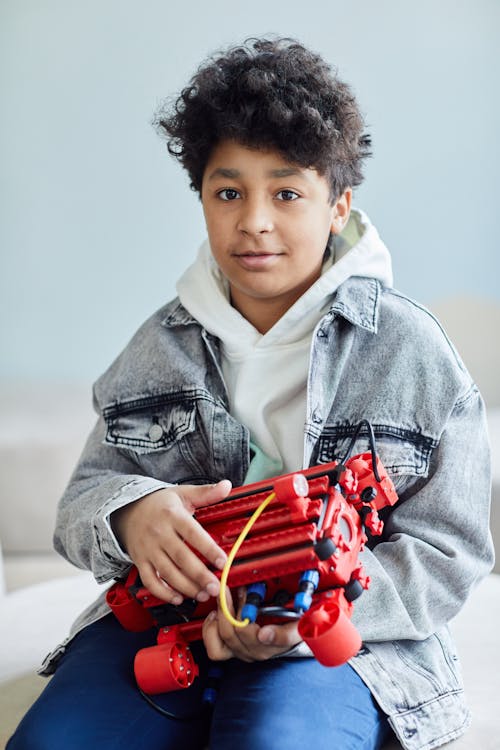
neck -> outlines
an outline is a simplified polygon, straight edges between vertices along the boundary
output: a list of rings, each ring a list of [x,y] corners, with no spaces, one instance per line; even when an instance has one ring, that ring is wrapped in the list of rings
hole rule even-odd
[[[276,300],[269,301],[262,301],[259,305],[237,302],[232,295],[231,300],[232,306],[240,312],[243,317],[262,335],[266,334],[287,311],[291,305],[278,305]]]
[[[281,295],[273,296],[268,299],[264,298],[258,299],[252,298],[240,293],[237,289],[231,289],[230,298],[231,304],[257,331],[263,335],[267,333],[285,314],[306,291],[310,287],[312,282],[308,280],[308,283],[297,289],[295,289],[293,294],[288,293]]]

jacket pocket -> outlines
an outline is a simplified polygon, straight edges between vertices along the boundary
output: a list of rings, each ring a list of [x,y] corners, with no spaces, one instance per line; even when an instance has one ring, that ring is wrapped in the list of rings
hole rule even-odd
[[[415,701],[420,702],[430,695],[438,696],[450,691],[461,690],[462,686],[461,672],[455,646],[448,629],[445,625],[437,632],[424,641],[396,641],[392,644],[397,657],[394,661],[396,671],[410,669],[416,681],[418,674],[424,686],[427,681],[429,687],[429,691],[426,697],[424,690],[421,698],[415,697]]]
[[[366,644],[352,663],[356,668],[358,662],[362,667],[363,657],[367,652],[379,662],[365,675],[375,679],[373,686],[375,695],[387,712],[405,713],[421,706],[429,706],[444,696],[456,695],[463,691],[463,686],[460,665],[453,640],[448,629],[445,625],[436,633],[421,641],[408,640],[372,642]],[[453,701],[449,701],[448,710],[453,710]],[[363,668],[360,674],[364,675]]]
[[[179,440],[194,432],[196,425],[196,400],[194,392],[189,391],[181,393],[167,394],[138,398],[110,405],[102,411],[107,427],[105,442],[120,447],[132,449],[136,454],[144,454],[169,448]]]
[[[392,425],[372,424],[375,440],[375,450],[391,478],[397,491],[401,492],[413,478],[423,478],[428,476],[432,450],[437,446],[437,441],[415,429],[407,429]],[[363,427],[349,452],[349,447],[359,425],[344,423],[340,425],[327,425],[318,440],[317,453],[317,463],[325,463],[335,460],[344,460],[357,454],[370,451],[371,446],[367,430]]]
[[[111,404],[103,409],[103,416],[106,423],[105,444],[113,446],[130,456],[138,466],[141,473],[171,483],[210,483],[217,481],[218,473],[214,465],[213,440],[215,417],[220,409],[210,394],[201,389],[185,389],[169,393],[134,398]]]

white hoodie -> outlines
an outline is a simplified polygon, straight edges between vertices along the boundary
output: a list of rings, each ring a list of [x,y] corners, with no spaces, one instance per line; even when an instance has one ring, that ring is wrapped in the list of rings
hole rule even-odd
[[[255,454],[246,477],[246,483],[303,468],[303,434],[306,411],[307,381],[312,335],[316,326],[332,303],[332,295],[341,283],[351,276],[375,277],[385,285],[392,286],[392,272],[389,252],[365,214],[354,209],[342,234],[334,238],[331,257],[324,264],[321,276],[265,334],[261,334],[230,304],[228,283],[213,259],[208,240],[202,245],[197,258],[178,281],[177,290],[181,303],[202,326],[222,341],[222,367],[232,415],[249,429],[252,448]]]

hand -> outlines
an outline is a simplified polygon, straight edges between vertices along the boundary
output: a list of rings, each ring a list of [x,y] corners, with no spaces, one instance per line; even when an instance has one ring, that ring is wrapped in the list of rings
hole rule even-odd
[[[231,489],[231,483],[226,479],[217,484],[200,486],[182,485],[158,490],[112,513],[112,526],[119,540],[137,567],[143,584],[155,596],[169,603],[180,604],[185,596],[205,602],[211,596],[218,596],[220,582],[193,550],[197,550],[206,560],[218,569],[223,569],[227,555],[192,516],[197,508],[212,504],[226,497]]]
[[[203,627],[203,639],[209,658],[215,661],[222,661],[235,657],[246,662],[262,661],[286,652],[301,641],[298,631],[298,622],[292,622],[280,625],[268,625],[260,626],[253,622],[243,628],[236,628],[225,617],[218,602],[218,609],[210,612],[205,621]],[[238,590],[238,616],[240,617],[245,598],[245,588]],[[233,616],[235,610],[230,592],[226,590],[228,608]]]

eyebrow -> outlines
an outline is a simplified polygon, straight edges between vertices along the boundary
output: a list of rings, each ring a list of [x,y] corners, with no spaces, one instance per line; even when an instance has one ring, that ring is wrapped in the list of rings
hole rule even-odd
[[[298,168],[292,167],[280,168],[282,169],[271,170],[268,174],[273,177],[282,178],[280,177],[297,176],[303,176],[303,171]]]
[[[212,179],[216,177],[224,177],[230,179],[235,179],[240,176],[240,172],[238,170],[219,167],[212,172],[209,176],[209,179]]]
[[[284,168],[271,170],[267,172],[267,176],[277,178],[281,178],[291,176],[303,176],[303,171],[294,167],[286,167]],[[210,174],[208,179],[212,179],[216,177],[224,177],[228,179],[235,179],[242,176],[240,170],[227,168],[219,167]]]

